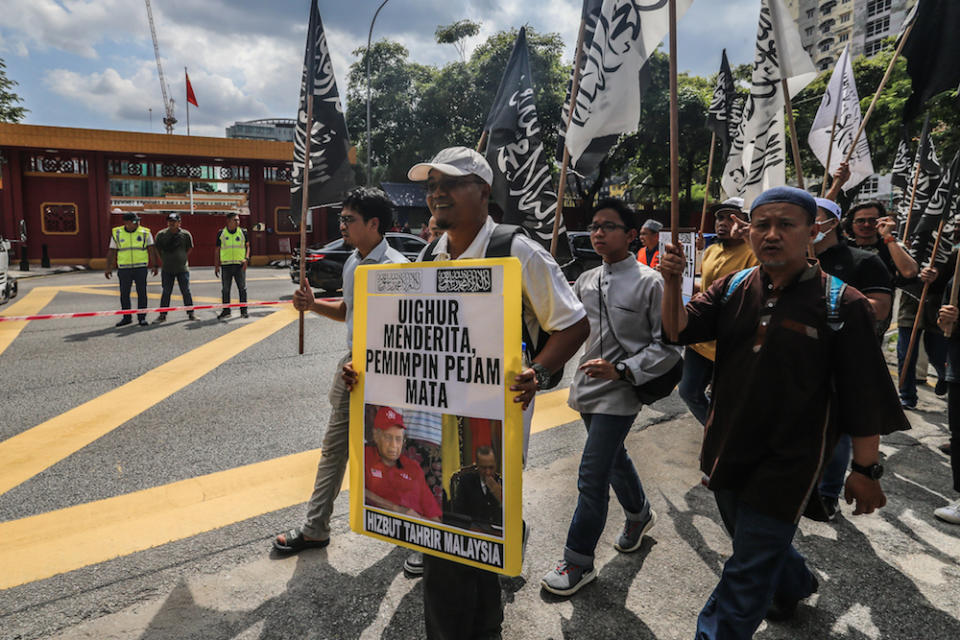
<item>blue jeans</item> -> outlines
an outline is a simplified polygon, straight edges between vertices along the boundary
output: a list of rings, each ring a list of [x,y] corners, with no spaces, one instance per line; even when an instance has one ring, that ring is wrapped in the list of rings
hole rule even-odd
[[[582,417],[588,434],[581,460],[578,479],[579,499],[568,532],[564,557],[567,561],[581,566],[592,567],[595,548],[606,522],[609,499],[609,489],[611,485],[629,520],[644,520],[649,512],[649,507],[637,472],[624,446],[624,441],[635,419],[636,414],[624,416],[583,413]]]
[[[812,577],[803,557],[791,546],[797,525],[767,516],[739,501],[737,492],[730,490],[718,490],[715,495],[722,520],[733,539],[733,554],[726,562],[719,582],[698,617],[695,640],[713,640],[750,639],[762,621],[774,596],[784,600],[800,600],[812,594]]]
[[[704,426],[709,413],[710,402],[704,393],[712,378],[714,362],[704,357],[690,347],[686,347],[684,353],[682,378],[679,384],[678,391],[680,396],[684,401],[693,415]]]
[[[165,307],[170,306],[170,300],[174,282],[177,282],[185,306],[192,306],[193,302],[189,286],[189,271],[185,271],[180,273],[173,273],[161,272],[162,292],[160,306]]]
[[[132,308],[131,301],[131,291],[132,285],[136,284],[137,298],[137,309],[146,309],[148,305],[147,288],[147,266],[143,267],[123,268],[117,268],[117,274],[120,291],[121,308],[125,310]],[[138,314],[138,320],[142,321],[146,319],[146,314]]]
[[[908,405],[917,405],[917,391],[915,373],[918,344],[922,341],[930,362],[934,366],[939,379],[944,379],[946,374],[947,344],[944,336],[935,332],[919,329],[918,338],[910,359],[910,366],[905,374],[903,387],[900,391],[900,399]],[[909,344],[911,332],[909,328],[900,327],[897,346],[898,370],[902,372]]]
[[[826,466],[819,487],[819,493],[824,497],[839,498],[843,488],[846,471],[850,461],[852,450],[852,440],[848,434],[841,434],[834,449],[833,454]]]

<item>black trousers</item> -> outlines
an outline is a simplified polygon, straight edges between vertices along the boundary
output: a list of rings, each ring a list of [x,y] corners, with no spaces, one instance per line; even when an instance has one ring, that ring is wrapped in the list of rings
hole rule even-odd
[[[221,266],[222,298],[222,303],[230,303],[232,282],[236,282],[239,295],[239,303],[247,302],[247,292],[245,284],[245,271],[241,264],[228,264]],[[241,307],[244,314],[247,310],[247,307]]]
[[[146,309],[148,305],[147,288],[147,279],[148,269],[145,267],[123,268],[117,268],[117,274],[120,290],[121,308],[124,310],[131,309],[131,289],[135,285],[137,293],[137,309]],[[146,319],[146,314],[138,314],[138,319],[142,321]]]
[[[948,419],[951,435],[950,443],[951,447],[951,454],[950,454],[952,469],[953,487],[955,492],[960,493],[960,449],[960,415],[960,383],[950,382],[948,388]]]
[[[500,640],[503,612],[499,579],[497,574],[424,554],[423,586],[424,590],[424,614],[427,640]]]

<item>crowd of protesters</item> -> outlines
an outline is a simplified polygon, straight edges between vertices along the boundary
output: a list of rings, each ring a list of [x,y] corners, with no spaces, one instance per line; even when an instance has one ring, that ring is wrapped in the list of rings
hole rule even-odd
[[[523,318],[530,331],[546,331],[547,343],[508,387],[524,410],[527,431],[535,395],[583,347],[569,394],[569,405],[581,414],[587,434],[578,474],[578,491],[561,560],[540,582],[543,590],[570,597],[597,576],[593,555],[604,529],[611,486],[624,512],[623,531],[613,546],[622,554],[636,551],[657,520],[624,442],[650,387],[682,369],[679,394],[705,429],[700,457],[703,482],[714,494],[721,519],[733,542],[733,551],[697,619],[697,639],[750,638],[764,619],[788,620],[801,602],[820,589],[816,574],[792,544],[801,516],[828,522],[837,517],[841,497],[854,506],[852,515],[869,514],[885,505],[880,437],[910,427],[904,411],[916,407],[916,385],[896,388],[881,350],[899,292],[900,361],[913,371],[903,339],[905,318],[923,314],[923,342],[940,378],[935,392],[948,397],[954,488],[960,494],[960,465],[955,454],[960,418],[960,331],[954,332],[960,310],[942,299],[952,270],[921,269],[893,233],[896,225],[878,202],[862,203],[844,214],[835,197],[846,176],[843,167],[826,199],[816,199],[803,190],[779,186],[762,193],[747,210],[735,197],[712,207],[717,240],[703,252],[699,290],[685,303],[680,286],[687,261],[680,246],[659,246],[660,223],[640,220],[636,212],[620,199],[603,199],[593,208],[588,230],[602,265],[583,273],[571,287],[548,252],[522,232],[511,232],[510,253],[522,263]],[[330,514],[346,468],[350,397],[359,377],[350,360],[353,270],[359,265],[406,261],[386,246],[381,232],[393,224],[389,201],[378,190],[360,189],[346,198],[339,228],[357,250],[345,266],[343,302],[317,302],[305,282],[294,294],[295,307],[348,323],[347,351],[335,371],[331,392],[332,410],[305,524],[274,537],[274,549],[285,554],[330,544]],[[409,179],[426,183],[430,241],[420,261],[483,258],[500,226],[487,214],[493,172],[481,154],[455,146],[410,169]],[[504,615],[497,574],[435,557],[413,555],[404,566],[422,575],[426,638],[499,638]],[[936,284],[930,309],[909,309],[917,281]],[[959,500],[935,511],[937,518],[960,525]]]

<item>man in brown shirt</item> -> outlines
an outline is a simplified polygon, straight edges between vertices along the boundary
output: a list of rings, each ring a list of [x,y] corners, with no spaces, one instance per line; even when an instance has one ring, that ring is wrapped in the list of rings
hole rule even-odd
[[[750,638],[764,617],[781,620],[792,615],[798,602],[817,591],[818,582],[792,544],[797,524],[808,505],[822,509],[816,489],[826,454],[832,451],[840,430],[853,437],[853,465],[844,490],[847,503],[858,502],[853,515],[872,512],[887,502],[880,486],[879,435],[909,428],[874,333],[874,320],[868,300],[856,290],[828,277],[806,258],[807,245],[817,233],[815,200],[804,191],[784,186],[765,191],[753,204],[748,238],[761,266],[722,278],[683,307],[680,289],[684,260],[680,247],[667,246],[660,266],[664,277],[663,326],[666,337],[685,344],[717,339],[714,388],[701,455],[701,470],[708,475],[724,524],[733,538],[733,554],[724,567],[721,579],[699,616],[697,639]]]

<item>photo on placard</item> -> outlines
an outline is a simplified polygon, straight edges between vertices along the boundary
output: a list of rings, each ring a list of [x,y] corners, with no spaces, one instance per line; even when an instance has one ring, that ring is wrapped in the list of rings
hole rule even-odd
[[[441,522],[443,494],[440,444],[442,431],[442,417],[439,413],[396,408],[366,403],[364,410],[364,504],[401,515],[437,522]]]
[[[503,538],[504,511],[503,506],[503,444],[502,421],[444,414],[443,419],[442,461],[443,477],[443,522],[448,525]]]

